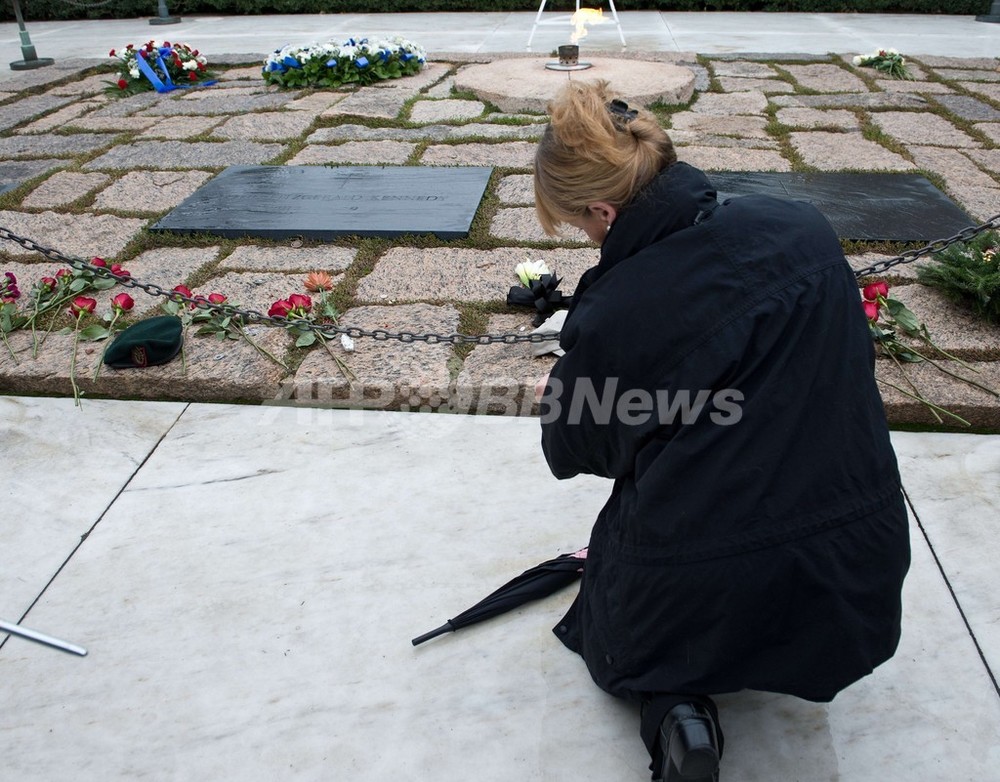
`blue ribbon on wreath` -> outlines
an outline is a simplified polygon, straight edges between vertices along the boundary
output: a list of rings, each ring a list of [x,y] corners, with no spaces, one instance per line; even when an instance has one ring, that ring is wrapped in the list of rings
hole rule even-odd
[[[147,78],[157,92],[164,93],[180,88],[216,85],[216,80],[201,82],[194,84],[174,84],[170,76],[166,65],[163,59],[164,48],[156,51],[155,64],[159,70],[159,73],[149,63],[149,54],[145,57],[139,54],[135,57],[140,73]],[[163,79],[159,78],[162,72]]]

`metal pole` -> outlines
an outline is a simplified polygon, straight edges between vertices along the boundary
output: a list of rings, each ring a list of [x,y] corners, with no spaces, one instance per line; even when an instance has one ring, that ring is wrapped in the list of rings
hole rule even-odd
[[[164,25],[180,23],[182,20],[180,17],[172,16],[169,13],[165,0],[158,0],[158,16],[153,18],[149,19],[149,24],[154,25]]]
[[[990,11],[986,14],[976,16],[976,21],[987,22],[1000,23],[1000,0],[993,0]]]
[[[64,651],[83,656],[87,656],[87,650],[75,644],[70,643],[18,625],[0,620],[0,631],[5,632],[55,648]]]
[[[29,70],[54,64],[54,58],[38,58],[27,31],[20,6],[19,0],[13,0],[13,7],[19,30],[23,60],[11,62],[9,67],[13,70]]]

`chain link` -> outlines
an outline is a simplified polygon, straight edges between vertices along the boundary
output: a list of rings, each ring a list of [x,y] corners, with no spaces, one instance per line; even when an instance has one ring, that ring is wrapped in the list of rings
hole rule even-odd
[[[367,330],[356,326],[345,326],[329,323],[319,324],[304,320],[295,320],[267,315],[256,310],[241,308],[225,304],[213,304],[200,298],[188,297],[154,283],[142,282],[129,276],[116,275],[107,268],[94,266],[85,260],[69,256],[17,235],[0,226],[0,239],[6,239],[61,264],[67,264],[81,270],[88,270],[97,276],[114,279],[125,287],[138,289],[153,297],[163,297],[192,304],[199,308],[224,315],[238,316],[248,323],[258,323],[282,327],[294,326],[300,329],[312,331],[324,338],[346,336],[352,338],[369,338],[379,341],[397,340],[404,343],[451,344],[474,344],[478,345],[499,344],[537,343],[558,340],[559,334],[483,334],[477,335],[455,334],[419,334],[407,331],[394,332],[384,329]],[[900,264],[909,263],[929,254],[940,252],[956,243],[968,241],[986,231],[1000,229],[1000,213],[978,226],[970,227],[949,238],[936,240],[920,248],[906,251],[899,255],[854,272],[857,279],[882,273]]]

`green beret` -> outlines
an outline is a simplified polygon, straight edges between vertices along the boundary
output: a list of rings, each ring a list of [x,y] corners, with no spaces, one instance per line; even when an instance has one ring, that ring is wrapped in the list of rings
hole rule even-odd
[[[116,368],[143,367],[167,363],[177,355],[181,348],[183,340],[181,319],[175,316],[165,315],[143,320],[123,330],[106,350],[103,360],[106,365]]]

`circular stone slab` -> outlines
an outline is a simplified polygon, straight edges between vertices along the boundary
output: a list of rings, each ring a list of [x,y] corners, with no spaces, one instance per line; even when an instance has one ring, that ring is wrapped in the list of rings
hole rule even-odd
[[[580,62],[591,62],[592,68],[569,72],[547,69],[544,64],[556,61],[552,58],[531,58],[501,59],[488,64],[474,65],[460,70],[455,77],[455,90],[473,92],[482,100],[490,102],[506,113],[523,111],[545,113],[549,102],[569,79],[580,81],[607,80],[614,91],[627,101],[647,106],[658,101],[670,104],[685,104],[691,99],[694,89],[695,75],[690,69],[672,64],[647,61],[599,58],[581,55]]]

